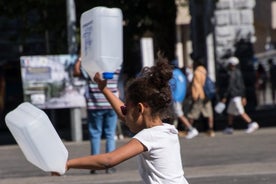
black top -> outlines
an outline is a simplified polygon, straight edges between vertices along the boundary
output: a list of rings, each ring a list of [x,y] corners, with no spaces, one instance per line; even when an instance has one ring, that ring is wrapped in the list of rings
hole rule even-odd
[[[231,98],[239,96],[244,97],[245,95],[245,87],[243,79],[243,77],[240,70],[238,68],[234,68],[233,70],[228,71],[228,85],[227,89],[224,94],[223,97],[227,98]]]

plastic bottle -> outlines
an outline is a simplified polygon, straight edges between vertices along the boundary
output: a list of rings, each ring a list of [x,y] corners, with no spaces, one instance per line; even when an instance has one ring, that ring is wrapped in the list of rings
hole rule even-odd
[[[47,172],[57,172],[61,174],[65,174],[65,167],[68,157],[68,152],[57,133],[49,119],[47,115],[41,110],[31,104],[27,102],[24,102],[15,109],[7,114],[5,117],[6,124],[16,141],[21,149],[27,160],[39,168]]]
[[[122,14],[121,10],[117,8],[96,7],[84,12],[81,16],[81,48],[82,66],[92,79],[97,71],[103,74],[103,78],[108,79],[113,78],[113,73],[120,67],[122,63],[123,51],[123,43],[122,20]]]
[[[225,103],[220,102],[216,104],[215,108],[214,108],[216,113],[221,114],[224,110],[226,106]]]

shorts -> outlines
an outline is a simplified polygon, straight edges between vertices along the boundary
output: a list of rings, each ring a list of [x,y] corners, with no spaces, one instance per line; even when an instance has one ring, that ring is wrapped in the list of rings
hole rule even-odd
[[[213,110],[211,101],[209,99],[206,103],[204,100],[200,99],[198,100],[193,102],[192,106],[191,107],[190,111],[187,116],[188,116],[188,118],[197,120],[197,118],[198,120],[201,114],[206,118],[209,117],[213,117]]]
[[[179,117],[180,117],[184,115],[184,113],[182,109],[182,103],[180,102],[174,102],[173,105],[174,112],[178,118]]]
[[[244,107],[242,103],[242,98],[240,97],[235,97],[231,99],[228,106],[227,111],[228,114],[235,115],[235,116],[243,114],[245,112]]]

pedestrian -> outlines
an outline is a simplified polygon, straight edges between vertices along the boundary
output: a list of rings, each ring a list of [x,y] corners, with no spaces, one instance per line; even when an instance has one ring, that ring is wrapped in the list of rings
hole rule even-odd
[[[257,93],[258,105],[265,104],[266,100],[266,86],[268,78],[267,74],[264,67],[261,63],[259,63],[256,71],[256,91]]]
[[[274,105],[276,103],[275,99],[276,100],[275,96],[276,88],[276,64],[274,63],[272,58],[271,57],[268,61],[269,67],[269,77],[271,88],[271,94],[273,102]]]
[[[91,155],[96,155],[100,154],[101,150],[101,140],[104,134],[106,140],[105,151],[107,153],[113,151],[116,147],[116,139],[115,141],[116,134],[117,116],[111,105],[105,97],[98,88],[98,84],[90,79],[85,71],[81,69],[81,60],[80,56],[75,65],[75,74],[82,74],[86,80],[87,84],[85,94],[86,103],[87,107],[87,123],[91,148]],[[119,74],[119,72],[116,72],[113,78],[107,81],[107,85],[114,95],[118,96],[118,90],[117,86]],[[113,173],[116,171],[115,167],[106,169],[106,173]],[[96,174],[96,170],[91,170],[90,173],[92,174]]]
[[[188,183],[185,178],[181,159],[179,139],[177,129],[172,125],[164,123],[162,120],[167,117],[167,110],[170,106],[172,102],[172,97],[169,82],[172,76],[172,69],[167,60],[159,56],[156,66],[146,67],[142,70],[139,76],[128,82],[125,93],[125,104],[106,86],[106,80],[102,80],[98,72],[94,77],[99,89],[105,96],[111,104],[118,116],[129,128],[135,135],[131,138],[129,142],[111,152],[103,154],[86,156],[68,160],[65,168],[69,169],[75,168],[84,169],[98,170],[111,168],[133,157],[138,156],[139,172],[144,183],[149,183],[184,184]]]
[[[174,112],[177,117],[177,121],[178,120],[183,124],[190,134],[191,134],[191,131],[195,137],[196,135],[197,137],[198,133],[197,129],[193,127],[185,116],[183,110],[183,105],[182,105],[185,99],[187,90],[187,79],[184,73],[178,68],[178,65],[175,60],[174,62],[176,63],[172,63],[173,67],[174,67],[173,72],[173,76],[171,80],[170,79],[170,84],[172,92],[173,102],[173,108]]]
[[[207,135],[211,137],[215,137],[214,126],[213,109],[211,100],[205,95],[203,87],[204,86],[207,75],[207,71],[203,63],[200,59],[196,59],[198,60],[194,60],[193,66],[194,70],[193,79],[191,85],[191,90],[192,104],[190,109],[188,113],[189,122],[193,125],[194,121],[199,119],[202,114],[204,116],[203,117],[208,119],[208,128]],[[186,137],[187,139],[191,139],[197,135],[195,131],[191,131],[190,133],[189,131]]]
[[[228,86],[226,90],[223,95],[221,102],[226,103],[228,99],[229,103],[227,108],[228,120],[228,124],[226,128],[222,131],[226,134],[232,134],[234,130],[233,127],[233,121],[235,116],[241,116],[244,121],[248,124],[248,128],[244,131],[247,133],[251,133],[257,130],[259,127],[258,123],[253,121],[252,120],[245,111],[244,107],[246,104],[245,91],[245,87],[242,75],[240,69],[236,66],[240,63],[239,62],[238,58],[234,57],[230,57],[227,62],[228,62]]]

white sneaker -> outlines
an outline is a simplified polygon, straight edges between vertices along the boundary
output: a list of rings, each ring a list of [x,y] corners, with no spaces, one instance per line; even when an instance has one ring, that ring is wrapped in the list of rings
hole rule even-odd
[[[228,127],[224,129],[223,132],[225,134],[233,134],[234,130],[233,128]]]
[[[185,138],[187,139],[191,139],[195,137],[199,134],[196,128],[191,129],[193,130],[188,131],[188,132]]]
[[[255,131],[259,128],[259,126],[257,122],[253,122],[249,124],[247,129],[244,131],[247,133],[251,133]]]

